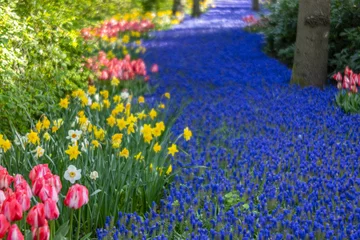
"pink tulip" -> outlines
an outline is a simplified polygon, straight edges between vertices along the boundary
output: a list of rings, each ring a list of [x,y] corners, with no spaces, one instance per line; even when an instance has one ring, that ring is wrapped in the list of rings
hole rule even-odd
[[[44,204],[42,203],[38,203],[38,204],[31,208],[25,221],[33,227],[37,227],[35,228],[41,227],[47,224],[46,218],[45,217],[45,213]]]
[[[32,196],[32,191],[29,185],[25,179],[19,174],[16,174],[14,178],[14,186],[16,191],[21,190],[26,191],[26,192],[30,199]]]
[[[8,170],[7,172],[6,168],[1,167],[0,172],[0,189],[4,189],[8,188],[13,181],[14,179],[10,174],[9,176]]]
[[[48,169],[48,164],[41,164],[37,165],[30,171],[29,176],[30,179],[33,185],[35,181],[36,181],[36,179],[40,178],[46,175],[47,174],[52,174],[49,168]]]
[[[152,73],[156,73],[160,70],[159,69],[157,64],[153,64],[153,66],[151,67],[151,71]]]
[[[24,240],[24,237],[20,230],[16,224],[14,224],[10,227],[9,232],[7,238],[7,240]]]
[[[7,199],[3,202],[2,207],[2,212],[10,222],[16,221],[22,219],[23,215],[22,207],[18,201],[16,199],[14,194],[12,195],[7,197]]]
[[[31,229],[32,233],[33,240],[49,240],[50,238],[50,232],[48,224],[45,225],[39,228],[32,227]],[[39,237],[38,239],[38,235],[39,233]]]
[[[30,198],[27,193],[28,192],[21,190],[19,190],[15,192],[15,195],[16,199],[21,206],[22,207],[22,211],[27,211],[30,207]]]
[[[84,205],[88,203],[89,199],[88,193],[88,189],[84,186],[82,185],[76,184],[72,186],[69,189],[64,201],[64,204],[70,208],[77,209],[81,208]]]
[[[5,215],[1,214],[0,215],[0,238],[3,238],[6,234],[10,226],[10,224],[7,219]]]
[[[58,218],[60,214],[58,209],[57,204],[56,202],[50,199],[49,199],[44,202],[44,206],[45,216],[47,220],[53,220]]]

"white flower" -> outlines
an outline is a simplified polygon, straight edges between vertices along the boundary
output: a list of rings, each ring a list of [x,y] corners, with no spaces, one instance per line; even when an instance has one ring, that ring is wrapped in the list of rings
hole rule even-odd
[[[85,140],[81,143],[82,148],[81,146],[81,151],[83,152],[87,152],[87,149],[89,145],[89,141],[87,139],[83,139]]]
[[[71,165],[69,165],[69,166],[65,172],[64,177],[65,179],[69,181],[73,184],[75,183],[75,181],[80,179],[81,177],[81,169],[77,169],[75,166]]]
[[[99,176],[97,171],[94,171],[90,173],[90,177],[92,180],[96,180]]]
[[[89,96],[88,99],[88,104],[86,105],[91,106],[92,104],[92,100]]]
[[[98,93],[94,95],[94,98],[96,102],[99,102],[99,94]]]
[[[45,151],[41,146],[37,146],[35,150],[32,152],[35,152],[35,157],[38,158],[42,157],[43,156]]]
[[[123,100],[124,98],[124,100],[128,98],[129,97],[129,93],[126,91],[122,91],[121,95],[120,95]]]
[[[81,130],[69,130],[68,132],[68,136],[65,138],[70,139],[71,139],[72,142],[76,142],[80,139],[82,132]]]

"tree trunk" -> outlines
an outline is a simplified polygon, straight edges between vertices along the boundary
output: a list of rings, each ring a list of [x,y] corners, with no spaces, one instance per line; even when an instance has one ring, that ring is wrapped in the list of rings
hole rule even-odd
[[[257,11],[259,11],[260,7],[259,4],[259,0],[252,0],[252,10]]]
[[[184,11],[184,5],[182,0],[173,0],[172,15],[176,15],[177,12],[183,13]]]
[[[330,16],[331,0],[299,0],[299,7],[296,42],[293,69],[291,83],[299,84],[302,86],[307,86],[312,85],[322,87],[327,79],[328,53],[328,43],[330,27]]]
[[[200,0],[193,0],[192,16],[193,17],[200,17],[201,13],[200,8]]]

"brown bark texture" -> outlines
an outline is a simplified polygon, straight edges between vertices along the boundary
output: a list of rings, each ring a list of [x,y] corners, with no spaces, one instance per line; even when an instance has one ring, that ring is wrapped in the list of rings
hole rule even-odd
[[[291,82],[303,86],[315,86],[322,87],[327,79],[328,53],[328,44],[330,28],[330,16],[331,0],[299,0],[299,8],[297,28],[297,35],[296,40],[294,61]]]
[[[193,0],[192,16],[193,17],[200,17],[201,13],[200,6],[200,0]]]

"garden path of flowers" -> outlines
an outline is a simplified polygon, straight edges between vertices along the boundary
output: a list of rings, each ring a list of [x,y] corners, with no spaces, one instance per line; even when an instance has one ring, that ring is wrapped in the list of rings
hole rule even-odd
[[[147,63],[158,62],[160,68],[158,95],[170,91],[174,108],[191,99],[173,129],[175,134],[181,134],[184,125],[193,129],[194,139],[179,146],[188,152],[179,154],[173,167],[178,173],[161,203],[142,219],[135,214],[119,214],[120,219],[115,225],[119,240],[145,231],[150,235],[156,232],[157,239],[173,238],[178,239],[270,239],[316,239],[360,239],[360,124],[360,115],[346,115],[334,105],[335,87],[328,87],[324,90],[313,88],[304,88],[288,85],[291,71],[279,62],[265,55],[262,51],[263,35],[244,32],[242,17],[251,14],[250,1],[220,0],[215,2],[216,7],[210,10],[199,19],[189,19],[167,31],[155,32],[155,38],[144,43],[148,50],[144,58]],[[98,230],[99,239],[106,234],[107,230]]]

